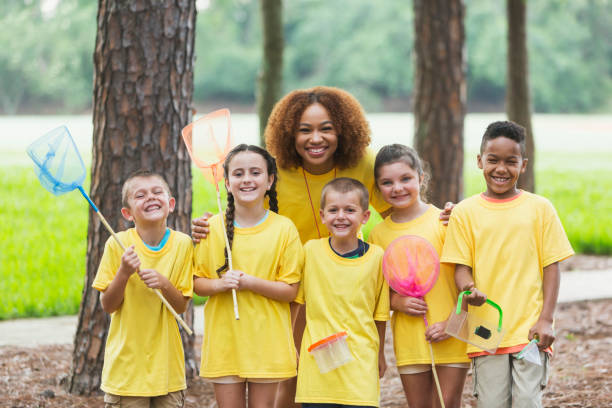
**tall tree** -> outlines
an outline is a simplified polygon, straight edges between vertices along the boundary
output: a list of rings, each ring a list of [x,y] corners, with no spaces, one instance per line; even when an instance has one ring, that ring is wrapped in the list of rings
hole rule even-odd
[[[260,4],[263,38],[263,58],[261,70],[258,79],[257,103],[258,109],[260,133],[260,144],[264,146],[263,136],[264,130],[270,113],[274,105],[281,97],[282,87],[283,53],[284,44],[283,27],[282,0],[260,0]]]
[[[507,16],[508,24],[507,47],[506,113],[509,119],[525,127],[526,131],[526,154],[528,161],[525,173],[520,176],[518,182],[518,187],[528,191],[535,192],[534,166],[535,162],[535,148],[531,118],[531,101],[529,87],[527,42],[526,25],[526,0],[507,0]]]
[[[93,154],[90,195],[115,230],[123,230],[130,226],[120,216],[121,191],[122,183],[130,173],[140,168],[152,169],[163,174],[176,198],[176,209],[167,222],[175,230],[189,231],[191,211],[191,164],[184,145],[180,139],[180,131],[191,119],[191,103],[193,90],[194,32],[196,14],[195,0],[162,1],[156,0],[99,0],[96,42],[94,55]],[[87,251],[87,271],[74,345],[72,366],[68,381],[68,391],[78,394],[89,394],[99,388],[109,318],[100,306],[98,292],[91,288],[108,233],[90,210]],[[186,335],[181,329],[186,356],[187,374],[193,375],[196,369],[193,346],[194,338]],[[189,308],[184,317],[188,324],[193,324],[193,307]]]
[[[457,202],[462,198],[463,188],[463,131],[466,94],[464,40],[465,36],[463,21],[465,12],[463,0],[414,0],[415,39],[415,53],[416,57],[414,107],[415,133],[415,146],[421,156],[430,165],[431,179],[428,197],[430,202],[441,207],[447,201]]]

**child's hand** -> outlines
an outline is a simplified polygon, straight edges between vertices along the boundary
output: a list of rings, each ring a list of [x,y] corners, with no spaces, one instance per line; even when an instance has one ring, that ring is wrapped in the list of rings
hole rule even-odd
[[[124,274],[128,277],[132,275],[140,266],[140,261],[134,249],[134,245],[130,245],[132,246],[128,247],[122,256],[121,261],[120,267],[118,273]]]
[[[386,359],[384,353],[379,353],[378,365],[379,373],[379,378],[383,377],[386,371],[387,367]],[[384,344],[381,344],[380,347],[384,347]]]
[[[241,271],[234,270],[230,270],[223,274],[220,279],[215,279],[214,282],[216,284],[216,288],[215,288],[217,292],[223,292],[234,289],[235,290],[239,289],[239,285],[240,277],[242,273]]]
[[[428,342],[439,342],[448,339],[450,336],[445,332],[447,321],[441,321],[428,326],[425,332],[425,337]]]
[[[238,290],[252,290],[252,286],[255,278],[251,275],[245,273],[242,271],[237,270],[233,271],[239,273]]]
[[[439,217],[440,221],[443,225],[448,225],[449,219],[455,204],[451,202],[446,202],[444,208],[441,212]]]
[[[540,350],[544,350],[552,345],[555,339],[554,331],[552,327],[552,321],[542,320],[544,319],[539,319],[536,323],[530,330],[528,335],[528,339],[531,340],[534,338],[538,338],[538,347]]]
[[[192,239],[195,244],[199,243],[201,239],[205,239],[209,233],[209,224],[208,219],[213,215],[209,212],[205,212],[202,217],[193,219],[192,222]]]
[[[162,289],[170,285],[170,283],[167,278],[156,271],[152,269],[144,269],[137,271],[140,278],[146,285],[146,286],[152,289]]]
[[[425,315],[428,309],[427,303],[422,299],[413,297],[405,296],[400,296],[395,303],[398,311],[414,316],[421,316]]]
[[[465,299],[468,304],[476,306],[481,306],[486,301],[487,297],[484,293],[477,289],[473,286],[469,287],[471,288],[465,289],[471,291],[471,294],[462,298]]]

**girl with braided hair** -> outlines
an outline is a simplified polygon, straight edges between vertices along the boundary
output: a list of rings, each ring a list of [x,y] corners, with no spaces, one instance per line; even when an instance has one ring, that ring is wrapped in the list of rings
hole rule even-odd
[[[289,219],[276,213],[278,209],[276,194],[277,169],[274,158],[265,150],[257,146],[241,144],[229,153],[224,163],[225,181],[228,203],[224,218],[220,213],[210,218],[210,234],[196,246],[194,260],[195,265],[194,292],[202,296],[209,296],[204,312],[204,333],[202,345],[200,375],[213,383],[217,402],[220,407],[247,407],[247,386],[249,407],[273,407],[277,386],[280,381],[296,376],[296,354],[293,342],[289,304],[296,297],[303,264],[303,250],[297,229]],[[228,270],[227,255],[224,238],[224,221],[232,251],[234,270]],[[234,320],[231,289],[239,291],[240,320]]]

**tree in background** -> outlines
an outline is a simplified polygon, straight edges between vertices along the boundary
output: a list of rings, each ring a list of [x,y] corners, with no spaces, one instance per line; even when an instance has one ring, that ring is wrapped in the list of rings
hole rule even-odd
[[[282,0],[260,0],[260,6],[263,36],[263,54],[261,70],[258,77],[257,92],[257,105],[259,118],[260,140],[260,145],[264,146],[263,134],[270,113],[274,105],[281,98],[282,90],[283,50],[284,46],[283,29],[283,25]]]
[[[528,159],[526,171],[520,177],[518,181],[518,187],[531,192],[535,192],[535,178],[534,174],[535,154],[535,148],[531,118],[531,102],[529,86],[529,78],[527,44],[526,23],[526,0],[507,0],[507,12],[508,26],[507,45],[508,49],[507,54],[506,108],[508,119],[526,127],[526,155]]]
[[[94,58],[93,157],[90,195],[115,230],[124,230],[129,224],[120,217],[121,185],[129,174],[140,168],[148,168],[163,174],[176,198],[176,208],[168,220],[169,227],[187,233],[190,228],[191,206],[191,164],[179,132],[191,119],[191,105],[193,85],[194,42],[196,13],[194,0],[171,2],[100,0],[98,7],[98,21]],[[99,293],[91,287],[109,234],[90,210],[87,251],[87,271],[74,345],[72,366],[68,380],[68,392],[79,394],[89,394],[99,389],[109,319],[99,303]],[[193,346],[194,338],[188,336],[181,330],[186,356],[187,376],[193,376],[196,370]],[[190,305],[185,319],[191,326],[193,322],[193,309]]]
[[[414,0],[414,7],[416,68],[415,72],[414,99],[415,145],[420,155],[430,166],[431,180],[428,190],[428,200],[440,208],[447,201],[457,202],[462,198],[463,188],[463,130],[466,92],[464,48],[464,6],[462,0]]]

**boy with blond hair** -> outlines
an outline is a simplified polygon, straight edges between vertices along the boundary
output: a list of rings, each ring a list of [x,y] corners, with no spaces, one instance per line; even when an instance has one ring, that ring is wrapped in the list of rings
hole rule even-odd
[[[491,355],[468,344],[468,356],[472,358],[474,377],[474,394],[477,398],[479,407],[541,407],[542,391],[547,381],[549,349],[555,339],[553,328],[554,313],[557,301],[560,278],[558,262],[574,254],[553,205],[547,199],[517,188],[517,180],[525,170],[527,162],[525,155],[525,129],[516,123],[504,121],[491,123],[484,134],[477,160],[486,182],[486,191],[462,201],[453,210],[449,224],[441,262],[455,264],[455,282],[460,291],[472,291],[466,298],[469,304],[479,306],[489,297],[501,306],[503,313],[503,327],[506,332],[495,354]],[[535,337],[538,341],[542,366],[517,358],[518,353]],[[496,310],[488,307],[470,308],[470,313],[486,321],[497,321]]]
[[[120,211],[126,220],[134,222],[135,227],[118,233],[118,238],[128,249],[124,252],[111,236],[107,241],[95,280],[92,286],[101,292],[100,299],[103,309],[112,316],[106,345],[101,388],[105,393],[104,399],[106,407],[182,407],[184,402],[183,391],[186,387],[184,355],[178,325],[171,313],[151,289],[158,289],[178,313],[184,312],[193,290],[192,265],[193,247],[189,236],[166,227],[167,215],[174,210],[175,200],[171,195],[168,185],[161,175],[147,171],[139,171],[128,177],[123,186],[122,193],[123,207]]]
[[[368,244],[357,238],[360,227],[367,222],[370,215],[368,208],[368,192],[361,182],[350,178],[337,178],[328,183],[321,192],[320,217],[332,236],[308,241],[304,246],[305,260],[303,279],[295,302],[306,304],[306,326],[301,346],[297,385],[296,402],[302,403],[303,408],[330,407],[379,406],[380,385],[379,381],[386,369],[384,350],[385,328],[389,315],[389,290],[382,273],[382,262],[383,250],[377,246]],[[309,346],[339,332],[348,332],[347,343],[354,360],[327,373],[321,374],[313,357],[308,351]]]

